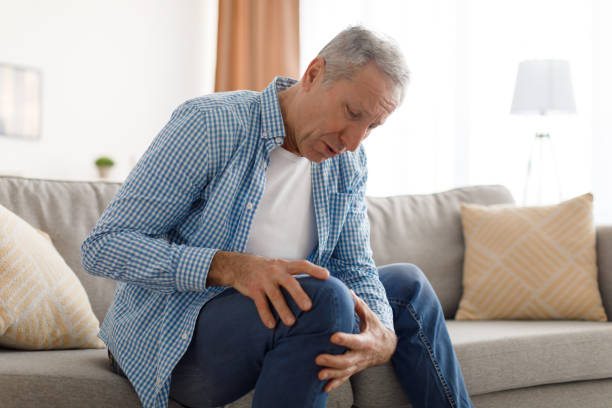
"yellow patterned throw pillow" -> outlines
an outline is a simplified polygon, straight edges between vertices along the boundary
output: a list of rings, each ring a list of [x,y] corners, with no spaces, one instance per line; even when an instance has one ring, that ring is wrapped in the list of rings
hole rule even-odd
[[[54,247],[47,235],[37,230],[15,214],[0,205],[0,346],[23,349],[103,348],[105,344],[97,337],[99,322],[93,312],[86,293],[79,280]]]
[[[508,205],[485,206],[469,204],[461,204],[461,216],[466,247],[463,274],[463,293],[456,316],[456,320],[507,319],[561,319],[607,321],[598,287],[595,240],[595,230],[592,212],[593,195],[588,193],[555,205],[532,207],[519,207]]]

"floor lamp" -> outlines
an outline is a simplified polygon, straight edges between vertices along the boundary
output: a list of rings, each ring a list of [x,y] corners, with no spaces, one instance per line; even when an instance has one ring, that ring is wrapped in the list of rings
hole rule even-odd
[[[527,60],[519,64],[511,110],[511,114],[534,114],[543,116],[552,113],[575,113],[576,109],[570,73],[569,62],[561,60]],[[528,164],[524,188],[523,205],[537,205],[552,204],[562,200],[562,189],[550,133],[536,133],[533,142]]]

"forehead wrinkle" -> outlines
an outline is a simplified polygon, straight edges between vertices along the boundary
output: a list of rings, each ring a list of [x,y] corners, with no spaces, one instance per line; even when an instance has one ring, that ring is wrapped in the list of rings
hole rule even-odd
[[[388,113],[390,113],[395,109],[396,105],[392,99],[379,94],[376,94],[374,98],[369,98],[369,101],[373,101],[374,105],[370,108],[374,108],[371,110],[375,112],[379,109],[375,109],[379,106],[382,107],[382,110]],[[368,114],[371,116],[375,116],[375,114]]]
[[[383,98],[382,97],[380,103],[384,110],[385,110],[390,113],[391,112],[397,107],[397,103],[391,99]]]
[[[397,105],[394,101],[394,96],[386,96],[388,89],[382,89],[372,85],[373,84],[366,83],[362,85],[365,92],[367,92],[368,96],[365,101],[368,106],[368,113],[371,111],[376,111],[377,105],[383,106],[381,107],[388,112],[393,111]],[[371,113],[370,116],[374,116]]]
[[[375,122],[372,123],[376,126],[381,126],[385,122],[387,117],[394,111],[397,105],[392,99],[381,98],[379,103],[383,110],[375,119]],[[385,117],[385,120],[380,121],[383,116]]]
[[[347,102],[352,106],[360,110],[363,116],[362,120],[370,121],[378,127],[384,122],[380,120],[383,116],[389,116],[396,108],[397,104],[394,97],[390,95],[386,95],[388,88],[381,88],[373,84],[369,81],[360,84],[360,88],[355,89],[356,93],[351,97],[347,97]]]
[[[370,98],[355,98],[351,101],[351,97],[348,97],[345,102],[353,108],[359,111],[359,113],[366,117],[372,117],[374,116],[366,105],[369,105],[366,103],[372,99]],[[364,102],[365,100],[366,104],[364,105],[363,101]]]
[[[379,105],[383,108],[382,109],[379,113],[374,119],[376,120],[376,125],[378,126],[382,124],[381,120],[380,122],[381,117],[385,116],[389,116],[394,110],[396,106],[392,101],[384,98],[380,98],[382,99],[379,101]]]

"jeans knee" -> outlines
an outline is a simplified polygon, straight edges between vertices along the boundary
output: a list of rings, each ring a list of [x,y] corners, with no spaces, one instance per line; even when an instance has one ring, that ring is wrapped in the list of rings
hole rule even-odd
[[[417,299],[429,303],[437,303],[438,299],[436,294],[428,279],[419,267],[411,263],[396,263],[383,266],[378,269],[380,279],[384,286],[389,300],[413,300]]]
[[[312,301],[312,308],[304,313],[302,319],[309,316],[317,328],[317,330],[327,331],[331,333],[339,331],[346,332],[351,332],[355,321],[354,314],[354,301],[348,287],[341,281],[333,276],[325,280],[321,280],[314,278],[306,278],[300,279],[301,285]]]

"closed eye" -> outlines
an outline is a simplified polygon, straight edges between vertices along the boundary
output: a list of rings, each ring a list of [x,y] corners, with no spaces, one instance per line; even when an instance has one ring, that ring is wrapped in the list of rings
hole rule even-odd
[[[346,106],[346,110],[351,119],[357,119],[361,116],[359,115],[361,114],[353,112],[347,104]]]

